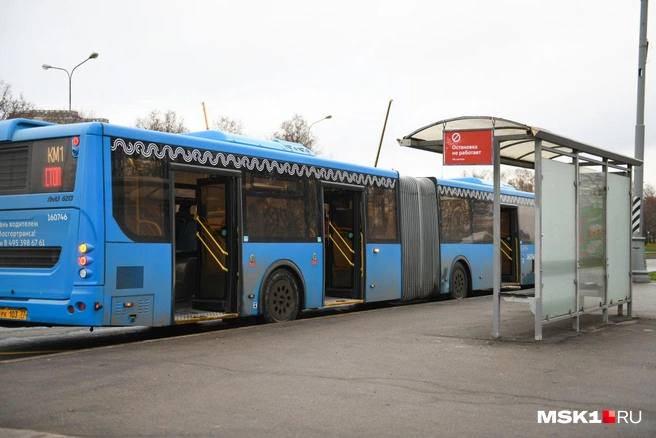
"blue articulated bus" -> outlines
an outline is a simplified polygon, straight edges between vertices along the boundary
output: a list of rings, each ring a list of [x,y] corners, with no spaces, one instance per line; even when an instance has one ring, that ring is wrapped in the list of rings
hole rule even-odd
[[[178,135],[98,123],[63,125],[22,119],[0,122],[0,320],[55,325],[108,326],[161,326],[256,315],[270,322],[293,320],[304,310],[382,301],[408,301],[449,294],[460,298],[473,289],[491,287],[489,272],[491,219],[479,220],[479,207],[470,200],[488,198],[490,187],[479,181],[447,181],[399,176],[397,172],[337,162],[316,157],[302,145],[281,141],[258,140],[212,131]],[[527,194],[504,189],[510,263],[504,263],[504,281],[525,285],[533,280],[529,270],[530,237],[517,238],[522,229],[522,203],[532,198]],[[455,216],[469,214],[468,230]],[[437,214],[441,204],[452,213]],[[448,240],[439,245],[442,233]]]
[[[488,290],[493,288],[492,258],[493,254],[493,187],[491,183],[475,178],[458,178],[438,181],[438,202],[440,230],[441,291],[457,298],[464,298],[470,290]],[[534,282],[534,194],[518,191],[511,186],[502,183],[501,192],[501,263],[502,285],[507,288],[522,288],[532,286]]]

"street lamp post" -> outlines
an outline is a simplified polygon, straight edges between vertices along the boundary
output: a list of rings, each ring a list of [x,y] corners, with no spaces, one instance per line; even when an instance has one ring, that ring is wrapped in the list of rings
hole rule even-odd
[[[642,166],[638,166],[634,172],[634,180],[633,195],[641,200],[640,209],[644,212],[643,200],[643,174],[645,165],[644,160],[644,149],[645,127],[644,115],[645,105],[645,88],[646,64],[648,48],[647,34],[648,0],[641,0],[639,50],[636,125],[635,130],[635,157],[643,162]],[[632,278],[634,282],[642,283],[646,283],[650,281],[649,273],[646,267],[645,256],[645,223],[643,213],[641,215],[637,229],[634,229],[632,248]]]
[[[52,69],[64,71],[68,75],[69,107],[70,112],[72,108],[71,103],[72,75],[76,69],[89,60],[97,58],[100,54],[93,52],[84,60],[72,68],[70,72],[67,69],[50,65],[48,64],[43,64],[42,67],[45,70]]]

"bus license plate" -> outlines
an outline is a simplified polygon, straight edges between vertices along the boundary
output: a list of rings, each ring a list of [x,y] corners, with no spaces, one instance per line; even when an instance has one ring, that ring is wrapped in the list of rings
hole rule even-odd
[[[27,320],[27,309],[4,308],[0,308],[0,319],[19,320]]]

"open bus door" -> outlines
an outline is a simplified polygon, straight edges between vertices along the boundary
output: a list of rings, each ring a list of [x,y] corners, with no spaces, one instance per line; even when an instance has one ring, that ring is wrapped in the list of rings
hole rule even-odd
[[[364,302],[364,269],[365,265],[364,254],[365,243],[364,222],[364,191],[357,188],[324,185],[323,189],[324,245],[324,306],[335,306],[360,303]]]
[[[238,300],[240,261],[240,244],[239,233],[240,215],[239,190],[240,176],[216,172],[204,169],[189,169],[184,166],[176,167],[174,171],[176,213],[174,222],[175,280],[175,323],[181,323],[238,316]]]
[[[507,283],[508,286],[519,286],[520,280],[520,255],[519,238],[518,215],[518,210],[516,206],[510,206],[502,205],[501,208],[501,265],[502,283]]]

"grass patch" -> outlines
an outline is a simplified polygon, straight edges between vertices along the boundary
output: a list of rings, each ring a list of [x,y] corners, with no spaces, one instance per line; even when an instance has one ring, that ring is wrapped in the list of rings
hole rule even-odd
[[[656,252],[656,243],[652,242],[653,243],[647,243],[646,246],[646,251],[652,252]]]
[[[650,275],[651,281],[652,281],[656,282],[656,272],[652,272],[648,275]]]

